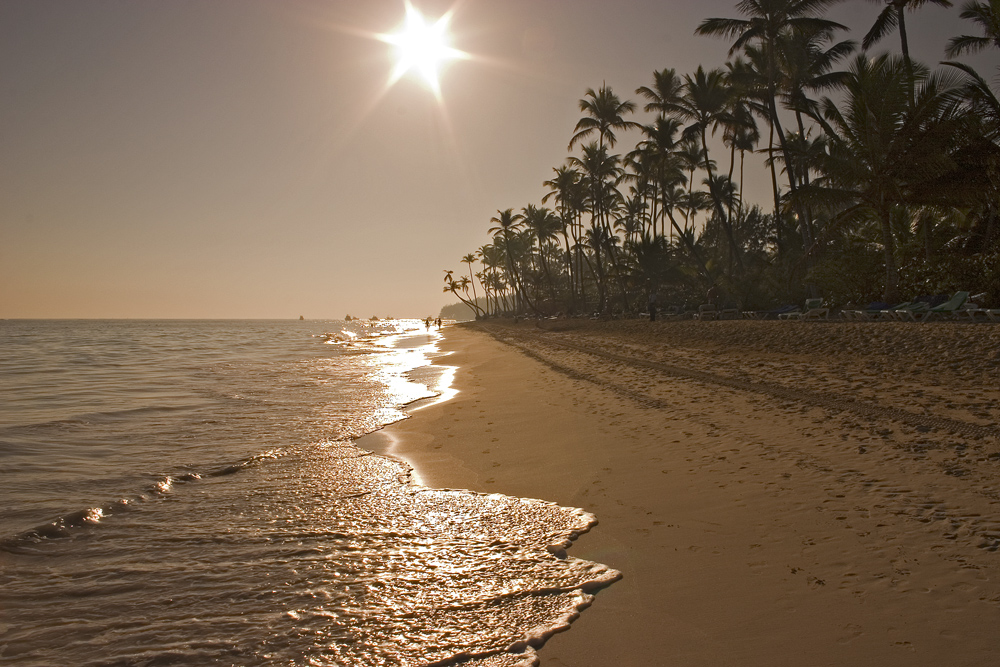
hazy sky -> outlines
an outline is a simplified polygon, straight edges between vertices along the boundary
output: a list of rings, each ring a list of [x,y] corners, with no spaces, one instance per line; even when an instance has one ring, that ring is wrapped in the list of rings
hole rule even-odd
[[[386,89],[395,56],[391,46],[371,36],[395,30],[404,20],[403,0],[0,0],[0,317],[259,317],[428,316],[455,299],[442,293],[443,268],[465,269],[459,258],[488,241],[489,218],[499,209],[539,202],[552,168],[563,163],[584,90],[606,82],[621,96],[635,99],[634,89],[651,81],[652,70],[673,67],[681,73],[724,64],[729,43],[692,34],[702,18],[737,15],[734,0],[673,1],[583,0],[414,0],[414,6],[435,18],[453,7],[453,45],[474,57],[451,63],[441,76],[441,101],[417,77],[408,76]],[[926,63],[938,62],[948,37],[977,30],[952,10],[928,6],[907,17],[912,49]],[[881,6],[862,0],[847,0],[830,15],[863,35]],[[769,194],[761,168],[748,162],[751,198],[766,203]],[[965,59],[993,79],[997,56]],[[895,33],[877,49],[899,48]],[[618,147],[627,152],[636,139],[625,135]]]

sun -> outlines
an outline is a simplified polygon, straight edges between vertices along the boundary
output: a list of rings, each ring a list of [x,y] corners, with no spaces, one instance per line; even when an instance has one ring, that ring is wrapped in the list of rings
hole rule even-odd
[[[440,94],[439,72],[444,64],[450,60],[467,58],[467,54],[451,47],[447,30],[451,15],[450,11],[433,23],[427,21],[420,12],[407,1],[405,22],[400,30],[392,34],[380,35],[380,39],[396,47],[397,57],[396,65],[391,75],[390,84],[394,83],[411,70],[418,72],[437,96]]]

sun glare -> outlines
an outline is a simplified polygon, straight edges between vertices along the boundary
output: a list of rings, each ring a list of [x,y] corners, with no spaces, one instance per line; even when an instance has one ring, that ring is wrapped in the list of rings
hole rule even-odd
[[[419,11],[407,2],[405,23],[397,33],[379,36],[382,40],[395,46],[397,54],[397,62],[390,79],[390,84],[398,80],[408,72],[412,70],[419,73],[436,95],[440,93],[439,74],[441,67],[449,60],[466,58],[467,54],[450,46],[447,30],[451,16],[449,12],[433,23],[428,22]]]

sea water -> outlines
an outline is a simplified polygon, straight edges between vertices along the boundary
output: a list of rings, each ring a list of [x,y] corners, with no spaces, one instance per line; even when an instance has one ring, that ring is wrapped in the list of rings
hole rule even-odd
[[[537,500],[417,486],[404,462],[356,448],[353,439],[403,417],[403,406],[438,392],[431,362],[438,334],[416,321],[0,321],[0,665],[59,665],[471,665],[496,667],[535,663],[533,649],[590,603],[592,591],[618,578],[614,569],[566,556],[563,548],[595,522],[586,512]],[[406,379],[415,368],[423,384]]]

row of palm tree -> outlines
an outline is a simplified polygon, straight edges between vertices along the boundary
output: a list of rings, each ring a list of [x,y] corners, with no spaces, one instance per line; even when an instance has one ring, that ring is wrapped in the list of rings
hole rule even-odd
[[[619,97],[607,84],[585,92],[567,150],[578,149],[544,181],[541,203],[500,210],[490,220],[491,241],[463,258],[468,275],[446,271],[445,287],[482,317],[498,314],[636,313],[655,298],[663,305],[691,306],[711,288],[740,307],[758,309],[820,295],[833,302],[898,301],[902,292],[981,291],[1000,303],[1000,101],[985,79],[968,65],[948,60],[935,72],[910,57],[904,16],[927,3],[950,7],[948,0],[870,0],[886,5],[860,45],[838,38],[848,28],[824,16],[839,0],[742,0],[736,5],[740,18],[708,18],[698,25],[695,33],[730,40],[729,61],[721,67],[681,74],[669,68],[653,72],[651,83],[635,90],[649,119],[638,121],[639,103]],[[969,1],[960,10],[983,34],[956,36],[947,45],[948,58],[1000,47],[1000,0]],[[743,199],[746,155],[761,155],[772,186],[767,210]],[[867,50],[896,29],[902,52],[872,56]],[[639,138],[627,153],[612,153],[626,132]]]

